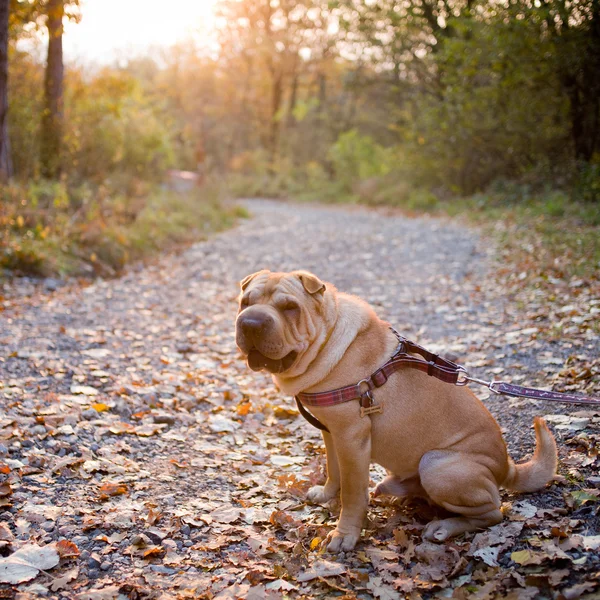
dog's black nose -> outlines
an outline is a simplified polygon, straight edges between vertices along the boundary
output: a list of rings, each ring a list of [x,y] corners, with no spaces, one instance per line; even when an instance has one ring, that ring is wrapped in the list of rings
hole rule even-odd
[[[240,317],[240,325],[244,335],[255,339],[263,334],[273,322],[272,316],[258,313],[255,313]]]

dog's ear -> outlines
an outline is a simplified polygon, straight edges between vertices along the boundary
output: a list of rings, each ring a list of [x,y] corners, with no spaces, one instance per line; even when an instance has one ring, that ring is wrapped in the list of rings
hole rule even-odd
[[[313,274],[305,271],[301,271],[297,273],[297,274],[304,288],[309,294],[314,295],[318,293],[323,293],[326,288],[325,284],[316,276]]]
[[[248,286],[254,278],[263,273],[268,273],[268,270],[263,269],[263,270],[254,273],[247,276],[242,280],[240,282],[241,291],[243,292]]]

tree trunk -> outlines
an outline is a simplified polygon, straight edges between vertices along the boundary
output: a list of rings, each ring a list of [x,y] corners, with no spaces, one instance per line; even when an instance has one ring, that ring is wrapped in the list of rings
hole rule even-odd
[[[12,175],[12,165],[8,127],[8,30],[9,8],[10,0],[0,0],[0,181],[6,183]]]
[[[42,119],[41,142],[41,172],[44,177],[51,178],[59,178],[61,171],[61,152],[63,109],[63,77],[64,73],[62,40],[63,30],[64,0],[49,0],[47,8],[47,26],[49,35],[47,64],[44,83],[45,99],[45,105]]]
[[[272,165],[278,157],[279,134],[280,124],[280,115],[279,113],[281,105],[283,88],[282,76],[280,72],[276,72],[273,68],[272,73],[271,115],[269,138],[269,148],[270,160]]]

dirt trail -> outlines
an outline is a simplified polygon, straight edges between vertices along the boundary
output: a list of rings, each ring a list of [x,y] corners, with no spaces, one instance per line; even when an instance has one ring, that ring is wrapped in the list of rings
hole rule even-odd
[[[355,553],[337,557],[321,553],[319,543],[335,522],[335,508],[304,505],[303,492],[321,476],[322,454],[319,434],[298,417],[290,399],[279,396],[267,377],[250,372],[236,352],[233,328],[239,279],[261,267],[274,270],[309,269],[342,290],[364,297],[404,335],[434,350],[454,355],[477,376],[504,378],[523,384],[550,385],[570,355],[577,355],[578,364],[598,357],[598,337],[581,330],[552,343],[497,287],[490,245],[462,225],[433,219],[409,219],[386,212],[253,201],[247,204],[254,217],[235,229],[113,281],[98,281],[84,288],[75,284],[50,292],[22,281],[7,288],[0,319],[0,471],[8,483],[0,486],[0,550],[3,555],[29,544],[45,545],[68,539],[76,545],[80,556],[62,558],[60,566],[18,585],[19,598],[310,598],[320,594],[350,598],[455,597],[555,597],[561,589],[570,599],[595,590],[598,582],[598,480],[596,476],[599,412],[479,394],[504,428],[510,452],[518,460],[532,447],[532,416],[551,414],[568,480],[537,494],[505,497],[507,519],[491,533],[474,534],[442,546],[420,543],[419,530],[435,513],[429,506],[374,500],[364,540]],[[16,589],[5,584],[6,597],[13,597]]]

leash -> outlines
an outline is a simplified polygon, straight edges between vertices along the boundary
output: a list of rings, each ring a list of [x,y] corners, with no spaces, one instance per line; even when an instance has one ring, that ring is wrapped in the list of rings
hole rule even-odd
[[[383,412],[383,405],[376,403],[372,393],[374,389],[383,386],[394,372],[406,368],[417,369],[446,383],[463,386],[473,383],[485,386],[494,394],[548,401],[578,404],[590,404],[600,407],[600,398],[531,388],[493,380],[489,382],[470,376],[466,368],[429,351],[417,344],[402,337],[395,329],[391,329],[400,342],[391,358],[381,367],[368,377],[355,384],[325,392],[311,393],[299,393],[294,397],[299,411],[309,423],[320,430],[328,432],[328,428],[304,407],[309,406],[326,407],[358,399],[360,406],[360,417]],[[419,354],[424,360],[410,355]]]

